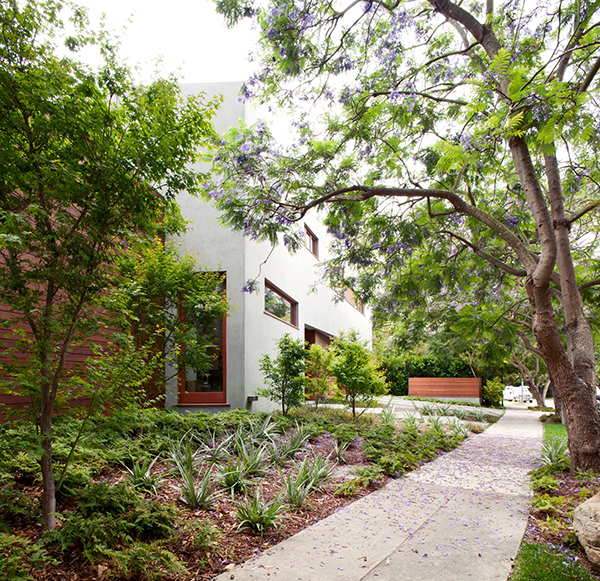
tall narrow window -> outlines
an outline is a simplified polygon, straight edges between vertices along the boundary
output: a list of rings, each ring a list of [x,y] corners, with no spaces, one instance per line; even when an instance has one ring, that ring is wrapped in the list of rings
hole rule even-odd
[[[314,256],[318,258],[318,239],[314,233],[305,225],[305,236],[304,238],[305,244],[308,249]]]
[[[291,325],[297,326],[297,302],[292,299],[265,279],[265,304],[264,308],[266,313]]]
[[[203,326],[198,326],[198,334],[208,339],[209,345],[205,355],[209,361],[207,366],[203,366],[202,371],[191,368],[180,369],[179,376],[179,405],[193,404],[221,404],[226,403],[226,317],[221,317]],[[226,292],[225,279],[222,284],[221,291]]]

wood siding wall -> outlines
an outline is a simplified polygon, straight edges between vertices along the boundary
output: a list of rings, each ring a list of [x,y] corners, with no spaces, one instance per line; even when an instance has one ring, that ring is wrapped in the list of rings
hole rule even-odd
[[[409,396],[441,399],[445,398],[450,399],[462,399],[475,400],[479,401],[481,398],[482,382],[481,378],[409,378]]]
[[[0,334],[0,364],[9,362],[19,365],[26,365],[29,357],[28,353],[22,351],[14,353],[9,357],[8,353],[11,353],[15,346],[16,341],[11,336],[11,331],[20,329],[24,332],[26,337],[32,336],[29,326],[20,322],[7,329],[1,329]],[[83,365],[87,358],[94,356],[92,351],[88,345],[75,347],[68,355],[65,366],[67,370]],[[10,410],[21,410],[29,406],[32,400],[27,396],[21,396],[3,393],[0,386],[0,402]],[[105,348],[108,344],[108,337],[115,329],[107,328],[105,334],[98,334],[91,337],[91,342]],[[70,406],[87,406],[90,402],[88,397],[80,397],[69,403]],[[12,317],[5,305],[0,304],[0,319],[10,320]],[[2,406],[0,406],[0,421],[6,420],[6,414],[2,413]],[[2,374],[0,369],[0,379],[7,379]]]

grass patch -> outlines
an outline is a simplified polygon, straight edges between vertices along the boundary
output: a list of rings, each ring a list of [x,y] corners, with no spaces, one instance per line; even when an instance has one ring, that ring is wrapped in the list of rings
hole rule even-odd
[[[568,580],[591,581],[595,579],[579,562],[579,557],[573,552],[565,548],[557,548],[552,545],[547,545],[523,542],[509,581],[549,581]]]
[[[567,435],[566,426],[562,424],[548,423],[544,423],[544,442],[554,439],[566,439]]]

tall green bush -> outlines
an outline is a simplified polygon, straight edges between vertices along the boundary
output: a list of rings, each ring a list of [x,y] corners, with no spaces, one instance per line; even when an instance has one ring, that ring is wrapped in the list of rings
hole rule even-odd
[[[315,396],[315,407],[318,407],[319,399],[323,397],[329,390],[332,384],[331,373],[331,366],[333,359],[333,353],[317,344],[312,344],[309,349],[307,355],[306,380],[306,389],[308,393]]]

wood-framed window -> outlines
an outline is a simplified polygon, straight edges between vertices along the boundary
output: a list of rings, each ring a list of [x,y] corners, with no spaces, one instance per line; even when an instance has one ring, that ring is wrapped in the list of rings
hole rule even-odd
[[[265,279],[265,291],[264,312],[267,314],[295,327],[297,327],[297,317],[298,303],[274,285]]]
[[[347,302],[360,312],[363,316],[365,311],[364,306],[360,300],[356,295],[352,289],[346,288],[343,292],[343,296],[346,302]]]
[[[318,258],[318,239],[314,233],[310,230],[305,223],[305,232],[304,241],[307,248],[314,256]]]
[[[214,405],[225,404],[227,400],[227,393],[226,388],[227,378],[226,371],[227,367],[226,334],[226,315],[221,318],[215,319],[208,328],[201,328],[200,332],[212,334],[213,342],[207,353],[212,357],[212,365],[207,372],[199,372],[193,369],[180,369],[178,375],[178,405]],[[226,279],[223,278],[221,291],[226,295]]]

